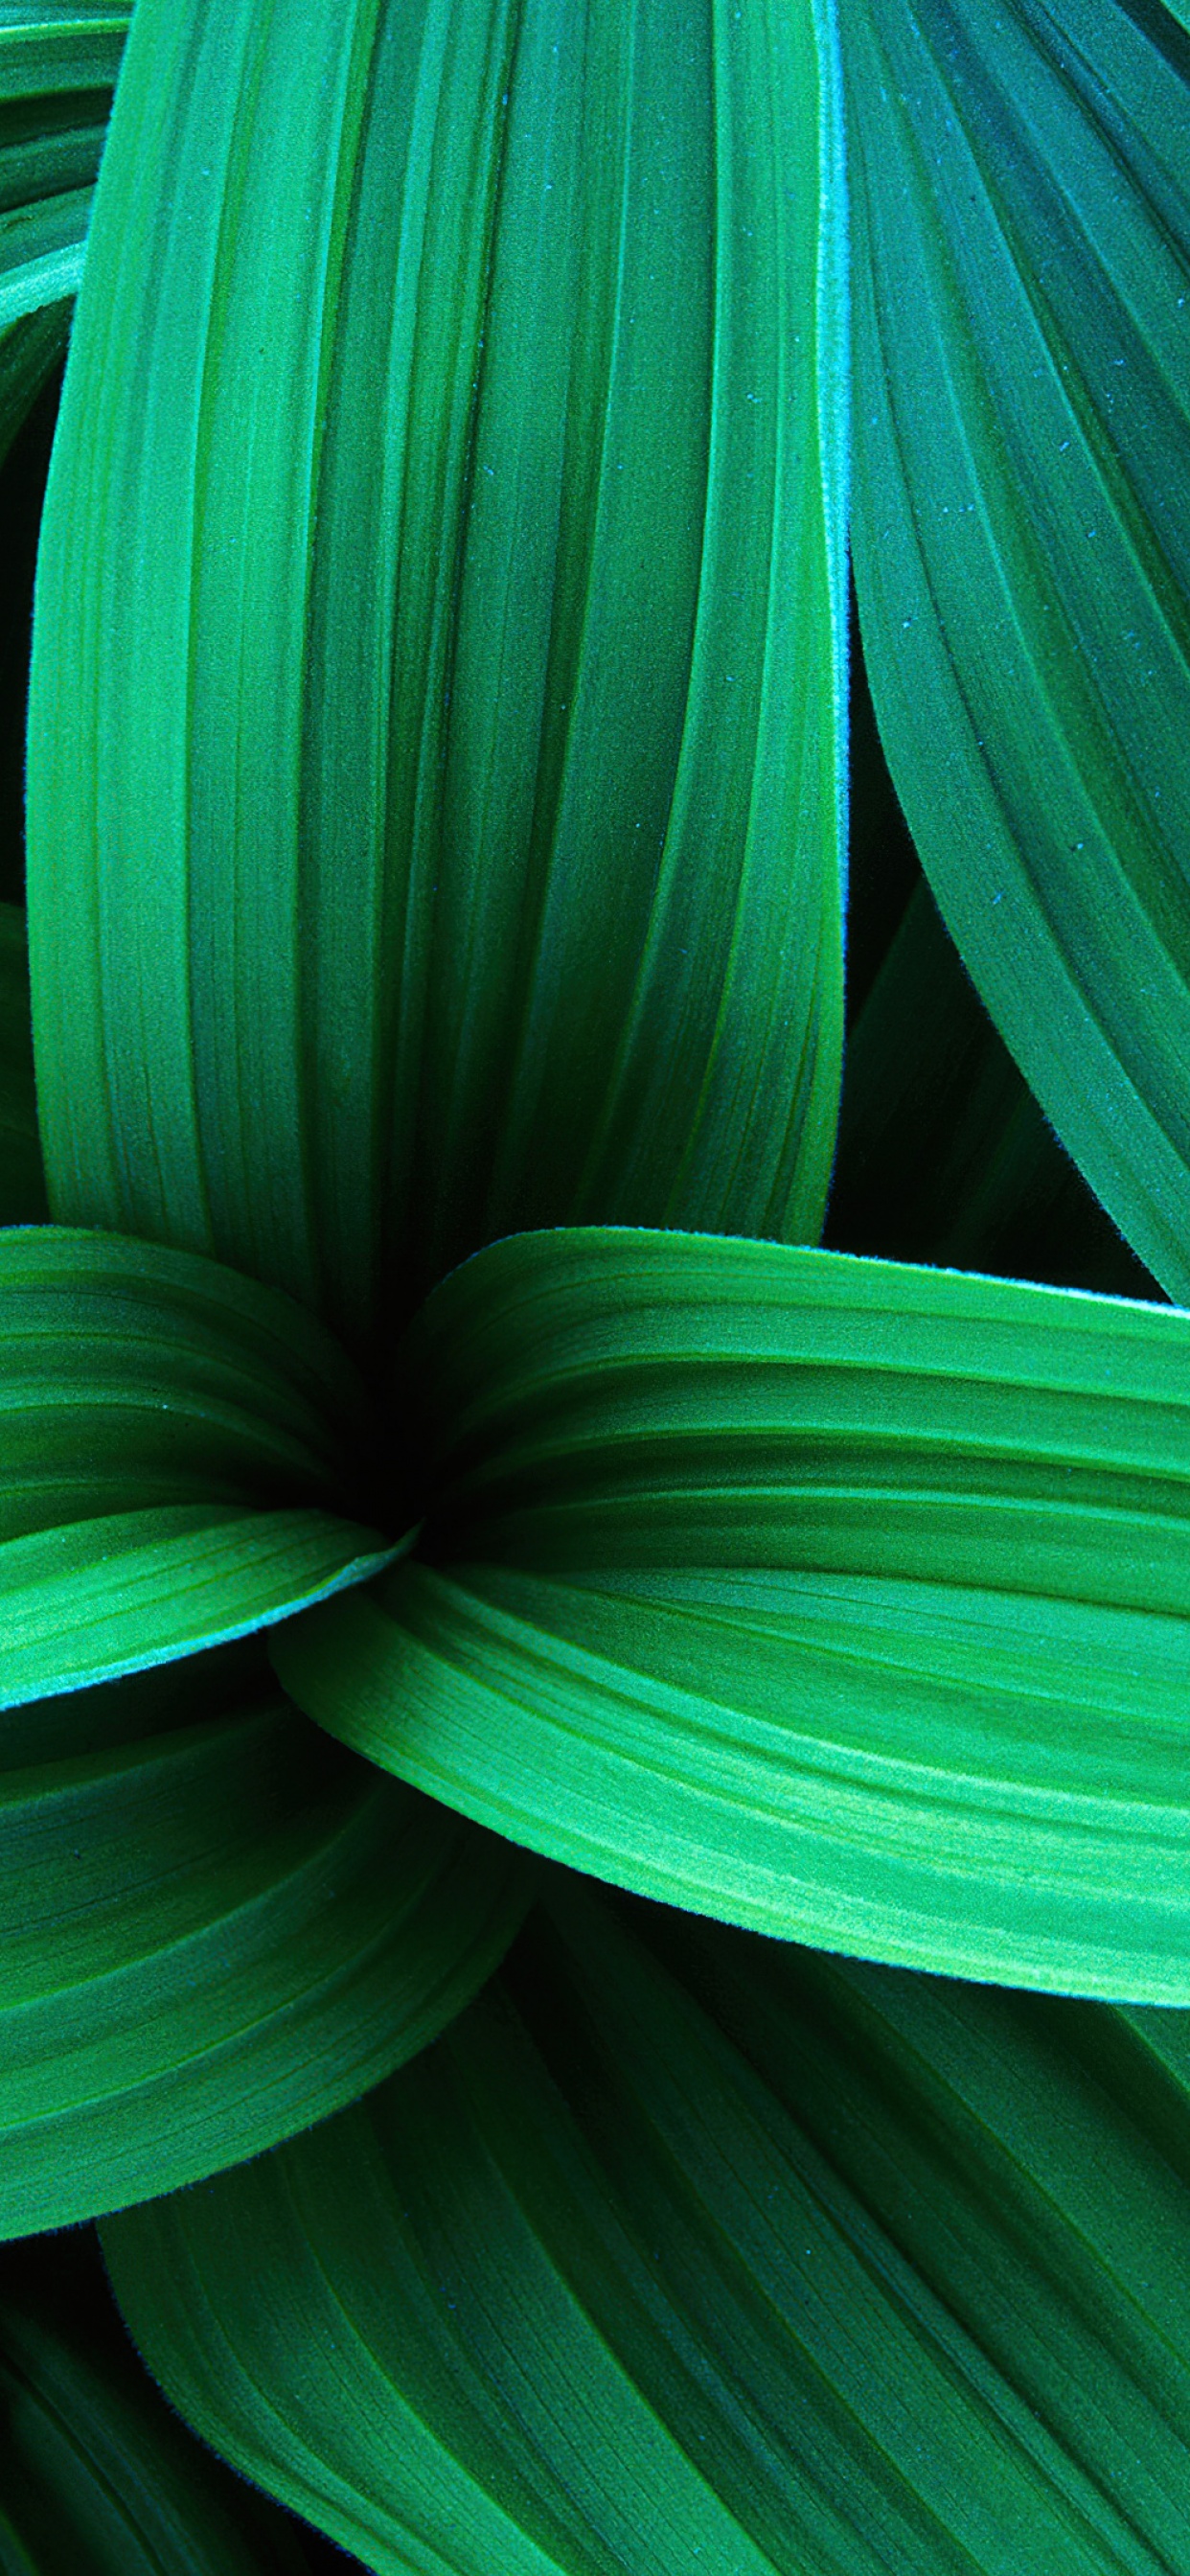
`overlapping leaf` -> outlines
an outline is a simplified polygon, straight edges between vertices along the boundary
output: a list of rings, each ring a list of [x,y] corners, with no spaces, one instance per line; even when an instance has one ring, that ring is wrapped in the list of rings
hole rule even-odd
[[[842,211],[832,38],[816,4],[572,6],[549,0],[269,8],[224,0],[141,0],[121,83],[72,350],[39,567],[30,740],[30,908],[41,1109],[54,1213],[213,1252],[319,1306],[356,1352],[383,1348],[393,1317],[475,1244],[523,1223],[591,1216],[813,1235],[821,1218],[838,1094],[838,750],[842,665]]]
[[[330,1337],[288,1300],[203,1259],[109,1236],[38,1226],[0,1232],[0,1707],[156,1663],[245,1632],[388,1562],[392,1545],[357,1516],[376,1505],[371,1428],[360,1383]]]
[[[0,2261],[0,2410],[4,2426],[3,2468],[0,2472],[0,2564],[6,2576],[307,2576],[311,2564],[298,2527],[248,2490],[190,2438],[138,2369],[112,2308],[93,2239],[77,2235],[34,2247],[5,2249]]]
[[[341,2107],[427,2042],[467,2000],[499,1957],[528,1898],[525,1857],[343,1752],[281,1698],[260,1648],[227,1650],[0,1716],[0,2236],[64,2225],[224,2168]]]
[[[1147,1298],[1158,1293],[1060,1146],[979,1001],[925,886],[919,880],[849,1042],[827,1234],[837,1247]]]
[[[613,2576],[628,2567],[684,2576],[697,2564],[746,2576],[992,2576],[1038,2566],[1066,2576],[1167,2576],[1180,2565],[1190,2498],[1190,2108],[1186,2016],[1118,2013],[859,1966],[638,1910],[630,1930],[572,1886],[525,1932],[501,1975],[435,2048],[339,2120],[233,2175],[106,2223],[101,2233],[121,2305],[152,2368],[184,2415],[232,2460],[381,2570],[440,2576]]]
[[[65,350],[71,304],[81,276],[85,241],[115,79],[130,13],[130,0],[67,0],[66,7],[17,3],[0,21],[0,459],[50,369]]]
[[[1190,1316],[1168,1309],[775,1246],[611,1229],[510,1238],[467,1263],[430,1298],[404,1349],[404,1394],[421,1537],[416,1551],[376,1582],[272,1633],[271,1652],[286,1689],[323,1724],[418,1786],[541,1851],[649,1894],[833,1948],[1031,1984],[1175,2002],[1190,1998],[1190,1808],[1184,1759],[1190,1632]]]
[[[1183,9],[1134,0],[850,0],[842,14],[854,210],[856,571],[873,691],[896,785],[938,901],[981,993],[1051,1120],[1134,1248],[1173,1296],[1190,1295],[1190,901],[1184,860],[1190,826],[1190,529],[1186,508],[1186,388],[1190,338],[1190,30]]]

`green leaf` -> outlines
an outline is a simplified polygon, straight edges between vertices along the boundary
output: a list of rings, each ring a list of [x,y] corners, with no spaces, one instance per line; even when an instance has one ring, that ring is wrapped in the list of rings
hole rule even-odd
[[[0,1227],[40,1222],[47,1214],[45,1183],[38,1131],[31,1031],[25,917],[21,907],[0,902]]]
[[[52,372],[67,350],[72,303],[69,299],[28,314],[0,334],[0,466],[4,461],[19,431]]]
[[[1141,1297],[1158,1295],[1155,1284],[1125,1245],[1060,1145],[978,1000],[924,883],[920,879],[849,1039],[828,1230],[835,1247]]]
[[[141,0],[121,80],[68,372],[39,565],[29,765],[31,940],[41,1108],[54,1212],[214,1253],[318,1306],[353,1350],[374,1355],[443,1269],[485,1239],[541,1217],[618,1217],[813,1236],[824,1201],[838,1097],[844,385],[843,214],[833,37],[825,0],[563,6],[563,0],[306,1],[280,15],[261,0]]]
[[[0,459],[53,364],[65,350],[70,302],[79,284],[92,201],[130,9],[125,0],[100,8],[23,5],[5,7],[0,30]]]
[[[852,0],[843,13],[853,202],[857,373],[854,532],[863,639],[892,775],[940,907],[986,1004],[1061,1138],[1136,1251],[1172,1295],[1190,1296],[1190,893],[1184,863],[1190,820],[1190,529],[1185,509],[1187,288],[1190,229],[1190,24],[1155,0]]]
[[[132,12],[132,0],[6,0],[0,32],[0,101],[77,97],[113,89]]]
[[[88,226],[94,197],[93,187],[65,191],[41,203],[0,213],[0,332],[30,312],[76,294],[81,279]]]
[[[626,2567],[682,2576],[697,2565],[747,2576],[984,2576],[1043,2566],[1055,2576],[1165,2576],[1182,2562],[1188,2492],[1190,2043],[1185,2015],[1124,2014],[854,1965],[636,1909],[630,1926],[572,1886],[529,1926],[500,1976],[434,2049],[338,2120],[217,2182],[106,2222],[100,2233],[118,2298],[148,2363],[181,2413],[230,2460],[387,2575],[619,2576]]]
[[[493,1246],[436,1290],[406,1342],[401,1382],[414,1472],[405,1509],[426,1523],[416,1552],[375,1583],[273,1633],[272,1660],[291,1696],[334,1733],[433,1795],[539,1851],[648,1894],[834,1949],[1033,1985],[1173,2002],[1190,1999],[1190,1805],[1184,1752],[1190,1621],[1190,1316],[1168,1309],[790,1248],[658,1233],[557,1231]]]
[[[0,1716],[0,2237],[60,2226],[175,2187],[252,2155],[343,2106],[432,2038],[495,1966],[528,1900],[525,1857],[342,1751],[282,1699],[260,1648],[234,1648]]]
[[[136,2365],[110,2300],[93,2237],[74,2236],[5,2251],[0,2259],[0,2399],[5,2425],[4,2467],[0,2490],[0,2566],[6,2576],[307,2576],[311,2563],[295,2526],[236,2479],[191,2439]]]
[[[370,1435],[364,1394],[349,1364],[324,1331],[285,1298],[202,1259],[104,1235],[32,1226],[0,1233],[0,1707],[163,1661],[251,1630],[388,1563],[393,1548],[354,1515],[369,1504]]]

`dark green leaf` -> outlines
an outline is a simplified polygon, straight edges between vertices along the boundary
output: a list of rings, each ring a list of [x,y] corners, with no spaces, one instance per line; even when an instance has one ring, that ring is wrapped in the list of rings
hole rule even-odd
[[[190,2438],[138,2368],[114,2312],[92,2235],[75,2234],[50,2243],[5,2249],[0,2259],[0,2407],[5,2432],[0,2485],[0,2570],[3,2576],[307,2576],[311,2563],[296,2526],[231,2476]]]
[[[1061,1148],[974,992],[925,885],[919,881],[848,1043],[839,1136],[827,1232],[836,1247],[1142,1297],[1159,1294]]]
[[[525,1857],[335,1747],[280,1696],[260,1649],[235,1648],[0,1716],[0,2237],[54,2227],[158,2193],[254,2154],[348,2102],[431,2038],[471,1995],[503,1951],[528,1897]]]
[[[127,0],[101,8],[15,2],[0,15],[0,460],[52,366],[65,350],[70,303],[81,276],[87,226],[105,136],[111,96],[131,10]]]
[[[150,2365],[187,2419],[233,2461],[389,2576],[549,2576],[686,2576],[695,2568],[754,2576],[1175,2576],[1190,2512],[1190,2048],[1186,2015],[1126,2014],[863,1967],[638,1910],[633,1933],[572,1887],[523,1936],[502,1974],[434,2049],[341,2118],[233,2175],[106,2223],[101,2233],[119,2300]]]
[[[350,1366],[324,1331],[285,1298],[205,1260],[99,1234],[32,1226],[0,1233],[0,1707],[158,1662],[245,1632],[373,1571],[393,1554],[380,1533],[355,1516],[374,1506],[366,1400]]]
[[[1190,536],[1185,506],[1190,332],[1190,24],[1159,0],[847,0],[842,15],[848,90],[857,350],[855,544],[862,626],[878,714],[896,786],[940,906],[981,994],[1056,1130],[1135,1249],[1172,1296],[1190,1296]]]
[[[40,1222],[48,1214],[37,1120],[30,1014],[25,915],[19,907],[0,902],[0,1227]]]
[[[658,1233],[558,1231],[495,1245],[436,1290],[405,1344],[403,1390],[418,1473],[404,1509],[426,1524],[417,1552],[375,1583],[273,1633],[271,1652],[286,1689],[332,1732],[463,1812],[548,1854],[648,1894],[833,1948],[999,1980],[1171,2002],[1190,1999],[1190,1789],[1185,1760],[1190,1664],[1190,1316],[1170,1309],[768,1245]]]
[[[304,0],[281,15],[261,0],[141,0],[120,85],[70,364],[39,568],[29,766],[31,936],[41,1107],[54,1212],[215,1253],[319,1307],[354,1350],[374,1353],[443,1268],[488,1237],[545,1217],[616,1217],[813,1236],[820,1223],[837,1109],[839,1016],[838,763],[842,673],[843,224],[832,34],[815,0],[755,6],[427,0]]]

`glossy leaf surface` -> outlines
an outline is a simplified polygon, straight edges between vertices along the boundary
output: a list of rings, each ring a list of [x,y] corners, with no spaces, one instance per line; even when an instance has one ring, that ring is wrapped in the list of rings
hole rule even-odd
[[[121,82],[72,349],[39,565],[29,765],[31,935],[41,1108],[54,1213],[211,1252],[317,1306],[357,1354],[386,1350],[393,1319],[478,1242],[542,1218],[642,1218],[812,1237],[820,1222],[837,1110],[844,380],[843,231],[832,28],[816,0],[755,7],[365,0],[338,9],[141,0]]]
[[[275,1632],[270,1649],[285,1687],[320,1722],[418,1786],[543,1852],[649,1894],[827,1946],[985,1977],[1171,2002],[1190,1997],[1190,1815],[1184,1755],[1190,1640],[1190,1316],[1156,1307],[727,1239],[595,1230],[514,1238],[476,1257],[434,1293],[404,1347],[404,1390],[421,1536],[416,1553],[367,1588]]]
[[[0,2236],[60,2226],[165,2190],[253,2155],[350,2101],[434,2036],[495,1965],[528,1898],[525,1857],[345,1753],[282,1699],[259,1647],[227,1650],[0,1716]]]
[[[1190,670],[1190,523],[1185,506],[1190,293],[1190,30],[1182,10],[1143,0],[850,0],[842,16],[848,94],[857,367],[854,530],[861,619],[877,711],[897,790],[942,911],[987,1005],[1058,1133],[1139,1255],[1174,1297],[1190,1295]]]
[[[501,1975],[433,2050],[340,2119],[232,2176],[104,2224],[102,2238],[125,2317],[173,2403],[229,2457],[380,2570],[440,2576],[607,2576],[646,2567],[679,2576],[700,2563],[741,2576],[1003,2576],[1007,2567],[1044,2566],[1056,2576],[1167,2576],[1178,2564],[1190,2499],[1190,2116],[1186,2016],[1130,2015],[864,1967],[637,1910],[632,1928],[570,1889],[529,1927]]]
[[[0,1706],[159,1662],[246,1631],[344,1583],[362,1579],[391,1554],[379,1532],[354,1518],[367,1484],[371,1432],[358,1380],[328,1335],[286,1299],[199,1258],[99,1234],[33,1226],[0,1233]]]

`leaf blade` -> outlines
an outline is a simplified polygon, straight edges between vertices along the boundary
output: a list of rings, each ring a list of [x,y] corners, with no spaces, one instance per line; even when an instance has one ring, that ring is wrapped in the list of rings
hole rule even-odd
[[[821,1215],[837,1100],[843,364],[838,205],[821,214],[818,172],[839,162],[831,25],[814,7],[685,20],[577,18],[541,0],[519,28],[498,0],[460,14],[354,6],[340,21],[310,7],[308,45],[284,41],[265,11],[172,11],[139,10],[104,172],[49,497],[39,576],[30,731],[31,940],[43,1121],[55,1212],[210,1250],[320,1306],[354,1349],[379,1350],[390,1319],[475,1241],[561,1207],[814,1232]],[[66,685],[96,719],[67,777],[54,710]],[[96,521],[87,504],[97,454],[113,505]],[[145,533],[165,521],[182,534],[164,551]]]
[[[622,1885],[785,1936],[972,1976],[1170,2002],[1187,2000],[1188,1828],[1180,1765],[1187,1662],[1185,1431],[1190,1323],[1171,1309],[773,1246],[609,1229],[514,1238],[468,1263],[430,1299],[404,1353],[420,1536],[415,1552],[365,1590],[272,1632],[273,1663],[299,1706],[377,1760],[503,1833]]]
[[[1174,12],[1020,4],[996,13],[971,0],[910,11],[895,0],[867,0],[845,14],[856,217],[856,576],[874,697],[897,788],[942,911],[985,1002],[1062,1139],[1136,1251],[1174,1297],[1190,1287],[1185,1107],[1190,943],[1178,852],[1190,790],[1184,747],[1188,661],[1185,522],[1175,500],[1184,427],[1182,290],[1190,201],[1184,141],[1190,50]]]
[[[8,1705],[193,1651],[286,1614],[297,1603],[369,1575],[392,1554],[380,1532],[352,1515],[352,1488],[367,1503],[370,1436],[362,1392],[341,1352],[296,1307],[213,1264],[114,1237],[35,1226],[0,1233],[0,1587],[5,1605],[0,1701]]]
[[[433,2051],[338,2122],[215,2186],[105,2224],[102,2238],[124,2314],[172,2398],[209,2440],[382,2572],[409,2561],[462,2576],[499,2562],[526,2576],[559,2567],[597,2576],[642,2558],[675,2575],[696,2557],[788,2576],[872,2576],[891,2562],[920,2576],[1044,2555],[1065,2576],[1155,2576],[1177,2560],[1186,2494],[1185,2186],[1136,2069],[1111,2064],[1118,2015],[817,1957],[637,1907],[626,1921],[563,1881],[489,1990]],[[260,2332],[284,2283],[288,2332]],[[339,2370],[325,2360],[333,2314]]]

